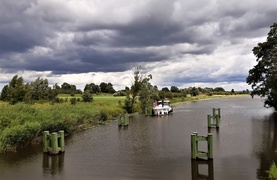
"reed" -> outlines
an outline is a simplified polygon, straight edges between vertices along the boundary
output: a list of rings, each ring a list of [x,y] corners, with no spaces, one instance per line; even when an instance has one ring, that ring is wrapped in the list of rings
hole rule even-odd
[[[1,102],[0,105],[0,152],[15,150],[20,146],[24,146],[42,137],[43,130],[44,131],[56,132],[60,130],[64,130],[66,134],[70,134],[82,127],[82,129],[106,122],[106,121],[116,119],[121,114],[126,112],[115,102],[119,99],[107,101],[110,97],[106,97],[104,101],[96,101],[91,103],[79,102],[73,105],[69,102],[52,104],[48,103],[36,103],[32,105],[29,104],[19,103],[15,105],[11,105]]]

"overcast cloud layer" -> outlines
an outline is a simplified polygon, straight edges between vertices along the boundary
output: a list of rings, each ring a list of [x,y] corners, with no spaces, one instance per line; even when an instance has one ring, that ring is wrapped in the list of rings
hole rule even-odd
[[[74,84],[81,89],[88,83],[111,82],[117,90],[131,85],[132,72],[131,68],[137,65],[142,65],[145,70],[153,75],[152,84],[159,87],[174,86],[181,88],[192,86],[213,87],[221,86],[228,90],[232,88],[239,90],[250,88],[245,82],[248,71],[256,63],[255,58],[252,54],[252,50],[257,43],[265,41],[270,27],[277,19],[277,0],[269,0],[265,1],[257,0],[246,1],[236,0],[153,0],[62,0],[0,0],[0,87],[8,83],[15,74],[22,76],[26,82],[34,80],[38,77],[47,78],[51,84],[67,82]]]

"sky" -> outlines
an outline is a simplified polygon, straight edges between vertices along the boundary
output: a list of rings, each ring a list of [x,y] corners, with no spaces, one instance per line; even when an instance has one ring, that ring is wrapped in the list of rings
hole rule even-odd
[[[144,74],[152,74],[151,84],[159,87],[157,88],[176,86],[180,88],[187,88],[192,86],[201,87],[222,87],[226,90],[234,89],[236,91],[247,89],[251,90],[251,86],[247,85],[245,80],[249,71],[257,62],[251,50],[260,42],[265,42],[271,25],[277,21],[277,0],[253,0],[249,1],[233,0],[114,0],[0,0],[0,89],[9,83],[14,75],[22,76],[25,83],[33,81],[39,77],[48,79],[49,84],[61,84],[65,82],[76,85],[78,89],[83,90],[85,85],[91,83],[100,84],[101,82],[112,83],[116,91],[131,86],[133,78],[132,67],[141,66]]]

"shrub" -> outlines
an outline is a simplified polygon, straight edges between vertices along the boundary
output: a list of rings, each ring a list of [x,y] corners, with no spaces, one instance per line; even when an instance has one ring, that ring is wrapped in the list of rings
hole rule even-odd
[[[272,179],[277,179],[277,168],[275,163],[273,161],[273,163],[270,168],[268,172],[269,173],[268,178],[274,180]]]
[[[73,106],[74,105],[77,103],[77,99],[75,98],[70,98],[70,102]]]
[[[39,134],[40,130],[40,124],[37,122],[28,122],[23,125],[19,125],[8,128],[7,128],[1,133],[0,140],[1,144],[0,149],[2,151],[4,151],[10,147],[17,146],[23,146],[27,144],[35,137]]]

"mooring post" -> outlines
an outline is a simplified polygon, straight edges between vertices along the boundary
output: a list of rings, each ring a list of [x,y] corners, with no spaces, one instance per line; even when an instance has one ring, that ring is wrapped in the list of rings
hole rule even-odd
[[[48,152],[49,142],[49,131],[44,131],[43,134],[43,152],[46,153]]]
[[[211,115],[207,115],[208,127],[208,128],[212,127],[211,122]]]
[[[221,115],[220,108],[213,108],[213,116],[214,116],[218,115],[220,120]]]
[[[61,152],[65,152],[65,143],[64,136],[64,132],[65,131],[61,130],[59,132],[60,137],[59,140],[59,144],[60,150]]]
[[[208,140],[207,144],[208,142],[208,157],[209,159],[213,159],[213,134],[212,133],[208,133],[207,142]]]
[[[217,113],[217,115],[215,115],[216,123],[216,127],[219,128],[219,123],[220,117]]]
[[[191,155],[192,159],[196,159],[197,158],[198,144],[196,139],[197,135],[197,132],[193,132],[191,135]]]
[[[122,125],[127,126],[128,126],[129,122],[129,115],[126,113],[124,117],[124,124]]]
[[[59,150],[58,149],[58,134],[55,132],[51,134],[51,152],[49,153],[54,154],[58,154]]]

